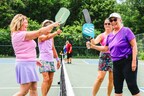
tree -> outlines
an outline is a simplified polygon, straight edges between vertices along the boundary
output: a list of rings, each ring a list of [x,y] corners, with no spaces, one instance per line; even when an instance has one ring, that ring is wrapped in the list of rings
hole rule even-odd
[[[118,11],[122,16],[123,21],[125,26],[126,26],[130,27],[135,34],[138,34],[144,32],[142,31],[144,27],[144,15],[143,11],[144,7],[144,1],[142,0],[127,0],[121,4],[117,4],[119,5],[114,9],[118,10]]]
[[[69,9],[71,13],[69,18],[68,19],[64,28],[63,29],[63,33],[59,36],[55,38],[55,42],[57,46],[63,46],[63,45],[67,39],[69,39],[73,42],[73,46],[85,46],[85,42],[83,38],[82,37],[82,26],[85,22],[82,11],[83,9],[87,8],[90,14],[92,21],[92,22],[95,26],[95,34],[97,35],[104,31],[103,24],[104,21],[111,13],[116,12],[120,13],[122,17],[125,26],[127,26],[131,28],[135,34],[142,33],[142,29],[144,28],[144,14],[143,10],[144,6],[144,1],[142,0],[125,0],[127,1],[121,3],[117,3],[116,0],[1,0],[0,3],[1,7],[0,8],[0,19],[1,17],[0,28],[1,28],[0,32],[4,32],[9,34],[10,33],[9,26],[10,22],[15,14],[20,13],[26,15],[29,19],[29,26],[28,30],[34,30],[39,28],[42,21],[46,19],[50,19],[54,21],[55,21],[55,16],[58,11],[61,7],[65,7]],[[4,41],[6,43],[0,42],[0,44],[9,44],[9,41],[5,38],[10,38],[10,36],[8,35],[4,35],[4,36],[0,38],[1,39],[0,41]]]
[[[14,10],[12,10],[8,3],[7,4],[6,0],[1,0],[0,3],[0,17],[1,21],[0,24],[0,28],[7,28],[11,20],[11,19],[14,15],[12,14],[14,14]]]

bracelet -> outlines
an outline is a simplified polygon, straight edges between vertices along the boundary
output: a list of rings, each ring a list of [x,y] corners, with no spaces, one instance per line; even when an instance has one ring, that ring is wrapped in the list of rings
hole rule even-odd
[[[55,58],[57,62],[60,61],[59,57],[58,57],[56,58]]]

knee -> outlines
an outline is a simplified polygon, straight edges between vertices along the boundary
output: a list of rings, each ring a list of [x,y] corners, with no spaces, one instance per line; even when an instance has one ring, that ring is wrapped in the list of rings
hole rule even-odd
[[[53,80],[52,76],[51,78],[45,78],[44,77],[43,82],[48,83],[53,81]]]
[[[31,87],[30,88],[31,91],[37,91],[37,83],[32,83]]]
[[[102,82],[104,79],[104,77],[100,76],[98,76],[97,79],[98,82]]]
[[[49,80],[49,78],[47,77],[45,78],[43,78],[43,82],[48,82]]]
[[[51,77],[50,79],[49,77],[49,82],[52,83],[53,79],[53,77]]]
[[[37,91],[37,86],[33,86],[29,89],[32,91]]]

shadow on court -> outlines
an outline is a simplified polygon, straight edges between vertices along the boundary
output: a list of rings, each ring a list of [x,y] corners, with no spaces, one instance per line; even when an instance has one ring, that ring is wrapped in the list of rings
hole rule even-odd
[[[98,60],[96,59],[73,59],[72,64],[65,64],[68,76],[74,92],[75,96],[92,96],[91,93],[93,84],[97,76],[97,68]],[[19,86],[16,82],[15,75],[15,58],[0,58],[0,77],[1,75],[0,84],[0,96],[11,96],[16,92],[19,90]],[[58,70],[55,74],[53,83],[48,96],[58,96],[60,90],[59,89],[60,86],[56,83],[59,81],[60,77],[60,70]],[[139,61],[138,78],[138,84],[141,91],[141,96],[144,96],[144,80],[143,75],[144,61]],[[97,96],[106,96],[106,89],[108,81],[108,74],[107,74],[102,84]],[[39,96],[41,96],[41,91],[40,87],[42,82],[42,77],[38,72],[40,80],[38,83],[38,92]],[[131,96],[131,95],[127,88],[126,84],[124,84],[124,87],[123,92],[124,96]],[[113,91],[111,96],[114,96],[114,89]],[[37,69],[38,71],[38,66]]]

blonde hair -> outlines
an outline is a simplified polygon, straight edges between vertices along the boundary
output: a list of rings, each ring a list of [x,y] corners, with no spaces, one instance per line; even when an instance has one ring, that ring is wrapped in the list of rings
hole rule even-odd
[[[42,23],[42,27],[45,27],[53,23],[53,21],[51,20],[44,20]]]
[[[18,15],[15,15],[10,24],[10,28],[11,32],[14,32],[19,31],[22,26],[22,22],[26,19],[27,19],[27,17],[21,14],[16,14]]]

